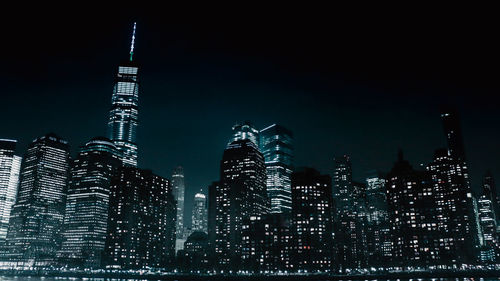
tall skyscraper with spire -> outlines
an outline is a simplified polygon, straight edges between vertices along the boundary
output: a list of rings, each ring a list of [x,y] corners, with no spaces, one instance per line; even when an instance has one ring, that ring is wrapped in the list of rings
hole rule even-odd
[[[131,44],[129,61],[122,64],[118,68],[118,73],[115,82],[112,98],[112,105],[109,113],[108,130],[109,137],[114,143],[122,155],[122,161],[124,166],[131,166],[136,167],[138,156],[136,138],[136,132],[138,124],[138,96],[139,92],[138,71],[138,67],[133,59],[135,43],[135,39],[136,23],[134,23]]]

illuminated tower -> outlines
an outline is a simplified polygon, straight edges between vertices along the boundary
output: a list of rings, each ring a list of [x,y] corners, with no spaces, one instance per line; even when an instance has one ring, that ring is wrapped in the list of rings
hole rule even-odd
[[[279,125],[274,124],[265,128],[259,132],[260,140],[260,149],[265,159],[267,175],[267,190],[271,205],[271,213],[291,213],[291,179],[293,160],[293,136],[291,131]]]
[[[121,163],[116,154],[116,146],[108,139],[100,137],[91,140],[81,147],[79,153],[72,166],[71,173],[71,179],[68,190],[62,238],[62,246],[57,256],[61,262],[72,266],[99,267],[102,253],[106,239],[110,185],[111,178]]]
[[[184,207],[185,187],[183,167],[179,166],[174,169],[172,176],[172,187],[174,196],[177,202],[177,219],[176,221],[177,225],[176,227],[177,239],[184,239]],[[177,248],[177,250],[181,248]],[[184,243],[184,241],[181,242]]]
[[[112,98],[112,105],[109,114],[108,128],[109,134],[109,138],[114,142],[118,149],[122,154],[122,161],[125,166],[137,166],[137,160],[138,156],[136,138],[136,131],[138,124],[138,96],[139,92],[138,73],[138,67],[133,60],[136,24],[134,23],[129,61],[120,65],[118,69],[118,73],[115,82]]]
[[[46,266],[52,264],[55,260],[55,256],[60,244],[60,232],[64,216],[66,192],[69,175],[70,160],[69,153],[69,146],[67,142],[54,134],[49,134],[33,140],[24,156],[21,172],[17,200],[12,209],[6,241],[7,251],[6,259],[11,261],[14,266]]]
[[[192,217],[192,231],[200,231],[207,232],[207,202],[205,194],[201,193],[196,193],[194,199],[194,203]]]
[[[0,241],[2,241],[6,238],[11,210],[12,206],[15,202],[17,193],[21,161],[21,157],[14,155],[17,141],[15,140],[0,139]]]

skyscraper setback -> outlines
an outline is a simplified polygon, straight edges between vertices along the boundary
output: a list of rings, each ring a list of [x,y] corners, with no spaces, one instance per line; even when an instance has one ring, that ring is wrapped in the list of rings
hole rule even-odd
[[[133,60],[136,24],[134,23],[129,60],[118,67],[118,73],[115,82],[112,98],[112,105],[109,114],[108,129],[109,137],[115,144],[122,155],[123,165],[136,167],[138,159],[138,152],[136,136],[138,123],[138,97],[139,91],[138,70],[138,66]]]
[[[15,202],[18,189],[19,177],[21,162],[21,157],[14,155],[17,142],[16,140],[0,139],[0,243],[4,241],[7,235],[9,220],[12,207]]]

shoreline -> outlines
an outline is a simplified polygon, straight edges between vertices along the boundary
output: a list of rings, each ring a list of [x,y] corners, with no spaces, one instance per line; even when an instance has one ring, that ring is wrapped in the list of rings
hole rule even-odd
[[[78,278],[112,278],[154,280],[256,280],[261,280],[265,278],[267,280],[360,280],[389,279],[408,279],[441,278],[493,278],[500,277],[500,270],[481,270],[459,271],[426,271],[404,272],[391,272],[376,274],[353,274],[349,275],[329,274],[290,274],[286,275],[272,274],[232,275],[211,275],[203,274],[197,275],[193,274],[171,273],[158,273],[154,272],[150,273],[110,272],[61,271],[43,270],[0,270],[0,276],[9,277],[55,277]]]

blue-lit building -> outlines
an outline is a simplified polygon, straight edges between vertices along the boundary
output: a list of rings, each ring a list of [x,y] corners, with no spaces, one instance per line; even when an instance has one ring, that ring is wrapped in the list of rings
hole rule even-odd
[[[234,141],[248,139],[258,147],[259,147],[259,131],[248,121],[244,121],[246,122],[235,124],[232,128],[232,135],[229,141],[228,145],[232,142]]]
[[[293,168],[293,135],[291,131],[280,125],[274,124],[263,129],[259,133],[259,147],[264,157],[266,165],[267,179],[266,185],[271,208],[271,213],[291,213],[291,176]]]
[[[71,169],[71,178],[68,190],[62,237],[62,246],[58,253],[58,258],[61,264],[76,267],[95,268],[101,266],[101,256],[105,246],[107,226],[110,185],[111,178],[121,164],[116,147],[108,138],[94,138],[81,147]]]
[[[118,72],[115,81],[112,99],[112,105],[109,113],[108,130],[109,137],[115,144],[122,155],[123,165],[136,167],[138,159],[137,145],[136,138],[138,122],[138,97],[139,93],[138,66],[133,60],[133,56],[135,35],[135,22],[132,38],[132,42],[129,61],[122,64],[118,67]]]

